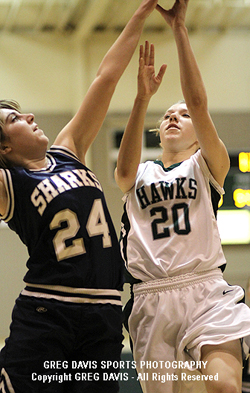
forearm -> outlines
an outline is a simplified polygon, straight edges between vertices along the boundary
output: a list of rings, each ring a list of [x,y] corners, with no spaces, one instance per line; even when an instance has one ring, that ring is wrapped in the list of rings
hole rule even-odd
[[[203,156],[204,157],[211,172],[217,181],[222,185],[229,168],[229,161],[228,154],[224,145],[219,137],[208,110],[207,95],[200,71],[190,44],[186,27],[183,25],[173,29],[177,47],[179,59],[181,84],[183,93],[196,133]]]
[[[143,27],[145,20],[156,7],[157,0],[142,0],[141,4],[128,23],[119,37],[105,56],[100,66],[96,77],[90,87],[79,109],[74,117],[66,126],[57,137],[55,142],[70,149],[77,154],[80,160],[84,163],[86,152],[98,133],[105,117],[116,86],[120,78],[128,64],[137,46]]]
[[[184,98],[189,109],[191,112],[193,108],[197,110],[200,106],[204,111],[204,108],[207,108],[207,96],[205,88],[200,71],[195,58],[189,39],[187,29],[184,25],[180,25],[173,27],[173,31],[177,47],[178,55],[179,59],[180,75],[181,85]]]
[[[106,76],[110,78],[116,83],[117,83],[130,61],[138,44],[143,28],[147,13],[141,10],[137,10],[126,26],[123,31],[115,42],[109,50],[103,60],[98,70],[97,76],[98,75]]]
[[[149,98],[145,100],[141,99],[137,96],[135,100],[133,108],[127,125],[124,133],[119,151],[117,162],[117,166],[115,176],[117,183],[123,192],[127,192],[134,184],[139,164],[141,159],[142,141],[143,134],[144,128],[144,123],[147,110],[149,102]]]

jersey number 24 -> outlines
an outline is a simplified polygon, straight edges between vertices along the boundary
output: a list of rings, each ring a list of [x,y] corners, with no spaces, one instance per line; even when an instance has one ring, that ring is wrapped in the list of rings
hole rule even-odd
[[[56,214],[51,222],[50,227],[51,230],[58,229],[57,233],[53,239],[53,243],[58,262],[59,261],[86,253],[86,251],[83,238],[75,238],[80,228],[80,224],[76,213],[69,209],[61,210]],[[109,228],[105,216],[101,199],[95,199],[88,218],[86,227],[89,237],[98,236],[102,236],[102,243],[104,248],[111,247],[112,245],[109,233]],[[62,222],[66,222],[67,226],[62,228]],[[70,245],[66,245],[66,241],[68,241],[71,240]]]

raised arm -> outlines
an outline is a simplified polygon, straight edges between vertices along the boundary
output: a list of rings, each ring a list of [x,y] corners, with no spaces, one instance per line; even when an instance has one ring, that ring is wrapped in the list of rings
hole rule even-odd
[[[124,193],[130,190],[134,185],[139,163],[140,163],[142,143],[142,138],[144,127],[144,122],[149,102],[154,93],[155,94],[159,87],[167,67],[164,63],[161,68],[157,76],[155,75],[154,62],[154,47],[152,44],[149,49],[149,44],[146,40],[145,50],[141,44],[140,49],[140,53],[138,79],[138,90],[130,117],[124,133],[119,151],[117,163],[117,167],[115,170],[115,178],[118,185]]]
[[[193,123],[198,139],[202,154],[212,174],[219,184],[223,186],[225,178],[228,172],[230,164],[228,154],[224,144],[220,139],[218,135],[212,120],[208,111],[208,105],[206,92],[200,72],[193,52],[191,47],[185,22],[188,0],[176,0],[172,9],[168,10],[163,9],[161,6],[157,5],[157,9],[162,15],[172,29],[177,47],[180,70],[180,76],[183,95]]]
[[[116,86],[119,80],[127,66],[135,50],[142,32],[145,20],[155,8],[157,4],[157,0],[143,0],[138,8],[116,41],[112,46],[105,56],[98,70],[96,77],[90,87],[77,113],[61,132],[55,140],[55,144],[65,146],[69,148],[76,153],[79,158],[84,162],[86,153],[89,147],[95,138],[104,120],[113,94]]]

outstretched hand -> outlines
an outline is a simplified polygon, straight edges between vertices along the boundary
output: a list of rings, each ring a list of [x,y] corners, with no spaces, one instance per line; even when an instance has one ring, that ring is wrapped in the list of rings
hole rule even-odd
[[[148,17],[151,13],[156,7],[158,2],[158,0],[142,0],[141,4],[140,5],[139,10],[143,12],[146,17]]]
[[[168,10],[164,9],[164,8],[157,4],[156,8],[161,14],[172,29],[176,24],[184,24],[185,22],[186,13],[189,0],[175,0],[175,2],[172,8]]]
[[[155,71],[154,62],[155,58],[154,51],[154,46],[152,43],[149,47],[149,43],[147,40],[145,43],[145,49],[143,45],[140,45],[139,71],[138,74],[138,97],[142,99],[147,99],[156,93],[161,83],[167,67],[167,65],[163,64],[160,69],[158,75],[155,75]]]

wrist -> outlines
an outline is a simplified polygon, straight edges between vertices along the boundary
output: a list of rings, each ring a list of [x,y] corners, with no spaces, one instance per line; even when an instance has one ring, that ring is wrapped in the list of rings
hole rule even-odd
[[[151,96],[145,95],[138,93],[135,99],[135,102],[139,103],[142,102],[140,103],[144,103],[148,104],[151,98]]]
[[[142,20],[145,21],[148,16],[152,13],[153,9],[148,9],[148,6],[144,6],[146,5],[144,4],[142,5],[135,11],[134,16],[137,17]]]
[[[177,32],[182,31],[187,32],[187,26],[186,28],[185,21],[183,20],[176,20],[176,22],[175,20],[171,26],[172,29],[174,33]]]

